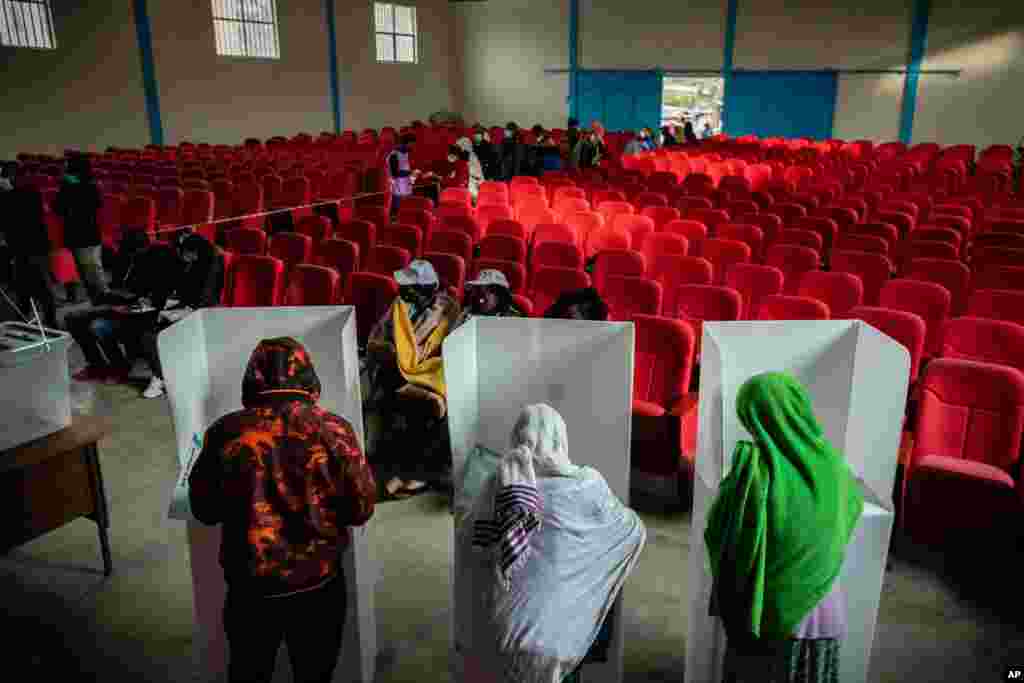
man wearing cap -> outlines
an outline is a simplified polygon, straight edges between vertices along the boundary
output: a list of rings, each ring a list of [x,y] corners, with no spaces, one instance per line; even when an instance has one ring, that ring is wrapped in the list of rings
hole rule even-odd
[[[514,303],[512,292],[506,277],[502,272],[494,269],[483,269],[478,275],[476,279],[467,283],[465,297],[461,313],[455,327],[457,328],[475,316],[514,317],[525,317],[525,315]]]
[[[446,415],[446,391],[441,354],[442,343],[459,318],[459,303],[442,290],[435,270],[427,260],[413,260],[406,269],[395,272],[394,277],[399,286],[399,296],[371,332],[367,348],[369,391],[367,414],[371,435],[369,450],[375,463],[394,465],[401,472],[423,473],[427,466],[439,464],[446,468],[450,460],[446,439],[447,429],[443,421]],[[396,475],[385,486],[390,495],[411,495],[425,488],[427,484],[416,476],[408,480]],[[422,444],[422,449],[409,445]]]

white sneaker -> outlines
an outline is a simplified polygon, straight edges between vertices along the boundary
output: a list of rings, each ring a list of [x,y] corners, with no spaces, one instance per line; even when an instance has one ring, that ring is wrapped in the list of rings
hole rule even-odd
[[[143,393],[142,396],[147,399],[159,398],[165,394],[165,385],[164,381],[154,375],[151,380],[148,386]]]

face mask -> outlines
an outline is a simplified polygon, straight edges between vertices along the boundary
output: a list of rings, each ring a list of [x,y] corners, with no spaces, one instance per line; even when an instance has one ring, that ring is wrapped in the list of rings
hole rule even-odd
[[[448,155],[448,157],[447,158],[450,163],[454,163],[456,160],[456,156],[452,155]]]
[[[508,139],[512,139],[515,133],[511,130],[506,130],[505,133],[505,138]]]
[[[482,141],[483,137],[482,135],[478,133],[473,136],[474,142],[479,143]]]

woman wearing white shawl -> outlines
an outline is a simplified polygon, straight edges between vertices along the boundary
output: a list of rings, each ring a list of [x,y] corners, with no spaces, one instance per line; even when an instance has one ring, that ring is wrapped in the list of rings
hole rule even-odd
[[[568,458],[565,422],[553,408],[541,403],[524,408],[511,434],[511,445],[498,470],[484,486],[467,516],[457,527],[455,575],[456,649],[463,655],[468,680],[502,683],[559,683],[575,671],[586,656],[645,543],[646,529],[637,515],[619,501],[597,470],[573,465]]]
[[[469,156],[469,179],[468,188],[475,202],[478,195],[480,185],[485,179],[482,166],[480,160],[474,150],[472,141],[468,138],[464,137],[457,140],[455,144]]]

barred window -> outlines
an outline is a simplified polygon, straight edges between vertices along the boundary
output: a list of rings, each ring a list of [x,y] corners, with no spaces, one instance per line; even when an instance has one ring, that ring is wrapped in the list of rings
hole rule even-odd
[[[406,6],[389,3],[375,3],[375,21],[377,61],[388,63],[418,63],[416,12],[415,7]]]
[[[277,18],[275,0],[212,0],[213,20],[215,32],[217,54],[235,57],[248,57],[274,59],[280,59]]]
[[[5,46],[44,49],[57,49],[49,0],[0,0],[0,44]]]

